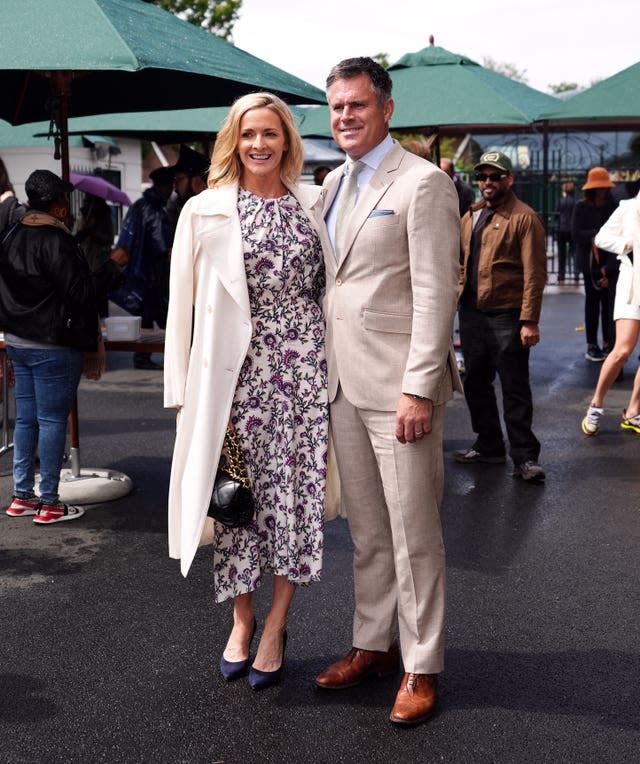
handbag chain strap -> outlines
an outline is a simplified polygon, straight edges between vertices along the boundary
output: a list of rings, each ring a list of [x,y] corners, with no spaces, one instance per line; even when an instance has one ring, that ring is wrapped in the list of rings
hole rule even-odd
[[[250,489],[250,485],[243,457],[241,444],[235,431],[228,427],[225,436],[224,445],[227,457],[227,463],[224,469],[233,479],[239,481],[245,489]]]

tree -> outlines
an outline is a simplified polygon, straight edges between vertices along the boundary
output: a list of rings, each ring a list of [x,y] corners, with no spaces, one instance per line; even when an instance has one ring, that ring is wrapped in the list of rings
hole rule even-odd
[[[555,84],[549,84],[548,87],[549,91],[555,95],[572,91],[578,89],[579,87],[578,83],[562,81],[562,82]]]
[[[384,52],[380,52],[370,57],[375,61],[380,64],[383,68],[387,69],[390,64],[389,58],[389,54]]]
[[[233,27],[239,16],[242,0],[145,0],[151,2],[197,26],[201,27],[214,34],[226,40],[231,41]]]
[[[526,69],[522,70],[518,69],[514,64],[507,62],[499,62],[490,57],[485,57],[482,62],[484,67],[517,81],[523,83],[528,83],[528,79],[526,75]]]

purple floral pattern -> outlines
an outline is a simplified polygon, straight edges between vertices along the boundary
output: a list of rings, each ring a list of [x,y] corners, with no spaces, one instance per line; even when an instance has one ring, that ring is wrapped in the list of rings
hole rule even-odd
[[[219,602],[258,588],[264,572],[285,576],[294,584],[306,584],[320,579],[322,572],[323,520],[328,432],[328,410],[324,340],[324,319],[318,302],[324,289],[324,266],[319,238],[293,194],[274,199],[266,199],[239,189],[238,205],[253,325],[252,341],[241,371],[232,409],[232,420],[243,446],[243,452],[258,510],[254,522],[246,529],[227,529],[215,522],[214,555],[215,598]]]

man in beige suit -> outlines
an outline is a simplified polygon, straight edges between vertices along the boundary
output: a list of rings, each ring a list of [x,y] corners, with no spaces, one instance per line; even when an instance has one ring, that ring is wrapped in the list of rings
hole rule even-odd
[[[327,347],[332,429],[346,510],[354,546],[355,607],[352,650],[317,676],[316,685],[327,690],[353,686],[370,674],[384,675],[398,670],[400,656],[395,636],[397,615],[404,674],[390,717],[397,724],[414,724],[424,721],[436,706],[437,674],[443,669],[444,583],[444,555],[439,510],[443,486],[442,432],[445,402],[461,389],[451,342],[459,267],[459,220],[457,195],[451,179],[434,165],[403,150],[387,133],[393,107],[389,74],[369,57],[342,61],[330,73],[327,83],[332,133],[349,158],[325,179],[325,215],[334,250],[326,255],[327,285],[326,305]]]

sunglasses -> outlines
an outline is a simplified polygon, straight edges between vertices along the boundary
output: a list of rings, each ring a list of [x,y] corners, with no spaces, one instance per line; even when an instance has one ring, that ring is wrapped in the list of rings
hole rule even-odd
[[[493,182],[498,182],[509,175],[505,173],[501,173],[493,172],[495,173],[490,173],[476,172],[475,175],[475,180],[481,182],[489,180]]]

